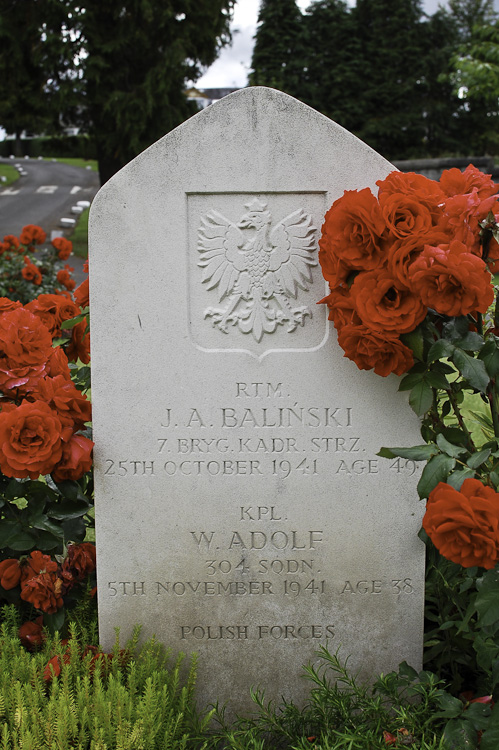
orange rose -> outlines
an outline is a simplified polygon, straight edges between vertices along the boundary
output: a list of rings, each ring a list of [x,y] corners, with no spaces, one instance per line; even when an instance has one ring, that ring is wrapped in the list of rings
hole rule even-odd
[[[85,334],[86,326],[86,321],[83,320],[72,328],[72,336],[66,351],[69,361],[75,362],[79,359],[84,364],[88,364],[90,361],[90,333]]]
[[[86,308],[89,304],[89,279],[87,278],[76,288],[74,292],[74,296],[76,303],[81,308]]]
[[[7,251],[14,252],[18,250],[20,245],[20,240],[14,235],[10,234],[3,237],[3,251]]]
[[[412,331],[426,317],[427,309],[422,303],[419,297],[407,289],[401,289],[387,270],[381,269],[374,271],[361,272],[357,275],[351,289],[351,296],[357,312],[365,326],[375,331],[393,333],[398,335]]]
[[[453,240],[459,241],[466,245],[469,251],[481,257],[480,232],[480,222],[486,219],[490,211],[497,210],[497,196],[492,196],[482,200],[479,196],[477,189],[473,188],[471,193],[464,195],[456,195],[445,200],[444,213],[439,225],[447,234]]]
[[[358,191],[346,191],[342,197],[335,202],[326,214],[319,245],[320,249],[319,258],[326,279],[334,285],[337,283],[337,275],[335,267],[333,277],[329,278],[326,272],[330,264],[340,262],[346,268],[361,270],[373,269],[383,264],[381,237],[386,233],[385,223],[378,202],[369,188]]]
[[[467,479],[463,482],[460,492],[444,482],[439,483],[429,495],[426,511],[423,521],[423,527],[434,544],[444,557],[465,567],[479,566],[488,569],[494,568],[499,559],[499,494],[476,479]]]
[[[43,324],[25,308],[19,307],[0,315],[0,387],[3,391],[22,387],[28,391],[45,373],[47,362],[52,352],[52,340],[49,332]]]
[[[461,194],[471,193],[475,187],[481,200],[497,194],[499,186],[495,184],[490,175],[482,173],[479,169],[470,164],[463,172],[457,168],[448,169],[443,172],[440,178],[440,185],[446,195],[450,197]]]
[[[62,457],[51,473],[54,481],[59,482],[66,480],[76,480],[80,478],[87,472],[91,470],[92,464],[92,451],[94,443],[83,435],[74,434],[68,442],[63,444],[62,449]]]
[[[433,226],[432,216],[427,207],[416,198],[402,194],[392,194],[382,193],[379,198],[379,202],[383,218],[391,234],[398,238],[414,237],[426,236]]]
[[[83,393],[77,389],[73,382],[61,375],[50,378],[45,378],[39,382],[37,386],[30,395],[30,399],[43,401],[56,411],[63,425],[69,425],[72,432],[84,428],[86,423],[91,421],[91,403]]]
[[[19,560],[15,559],[7,559],[0,562],[0,584],[4,590],[10,590],[14,588],[19,584],[21,577],[21,570]]]
[[[17,301],[13,301],[6,297],[0,297],[0,315],[4,313],[18,308],[22,306],[21,302]]]
[[[345,352],[345,356],[354,361],[358,368],[367,370],[374,369],[375,373],[384,377],[392,373],[400,375],[408,371],[414,365],[412,351],[407,347],[396,337],[383,336],[379,333],[371,330],[365,326],[347,325],[338,334],[338,342]]]
[[[358,325],[361,321],[356,311],[354,302],[350,290],[342,286],[332,289],[330,294],[321,300],[318,304],[326,303],[329,309],[329,320],[332,320],[337,331],[345,325],[353,324]]]
[[[41,285],[43,278],[41,273],[38,267],[29,261],[26,255],[25,260],[25,267],[22,269],[21,274],[26,281],[32,281],[36,285]]]
[[[61,595],[62,579],[58,578],[55,573],[44,572],[26,581],[22,586],[20,595],[23,600],[29,602],[37,609],[48,614],[53,614],[63,606],[63,600]]]
[[[424,304],[440,313],[453,317],[466,315],[474,311],[485,313],[494,299],[494,291],[491,281],[491,277],[486,265],[481,259],[467,251],[466,246],[456,240],[447,245],[441,245],[437,247],[426,246],[423,252],[409,268],[409,277],[413,290],[420,295]]]
[[[53,338],[61,335],[61,323],[66,320],[76,317],[80,311],[76,304],[65,296],[54,294],[42,294],[26,305],[26,309],[42,321],[46,326],[50,332]]]
[[[64,268],[58,271],[56,275],[57,281],[61,284],[66,287],[67,290],[71,291],[76,287],[76,282],[71,278],[71,274],[74,270],[74,268],[66,264]]]
[[[441,204],[445,201],[445,194],[437,182],[414,172],[404,173],[393,170],[384,180],[380,180],[376,183],[379,188],[378,196],[380,201],[390,195],[398,194],[399,196],[403,195],[416,200],[428,210],[432,217],[433,223],[437,222],[442,212]]]
[[[58,252],[58,257],[62,260],[68,259],[71,254],[72,250],[72,242],[64,237],[57,237],[52,240],[51,244]]]
[[[43,244],[46,239],[46,234],[39,226],[35,225],[26,225],[22,230],[20,236],[20,240],[22,244],[26,245]]]
[[[19,407],[7,412],[3,411],[0,415],[0,469],[6,476],[20,478],[29,477],[34,480],[40,475],[49,474],[62,457],[62,426],[58,415],[46,404],[40,401],[33,402],[23,401]]]

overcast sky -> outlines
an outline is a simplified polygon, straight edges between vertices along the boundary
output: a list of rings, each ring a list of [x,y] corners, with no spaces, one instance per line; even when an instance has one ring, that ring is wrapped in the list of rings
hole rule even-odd
[[[238,87],[246,86],[248,73],[250,66],[260,0],[238,0],[235,7],[232,26],[233,32],[233,43],[231,47],[223,50],[220,56],[202,77],[194,84],[199,88]],[[437,0],[423,0],[423,5],[425,12],[431,15],[436,11],[439,5],[447,6],[447,3]],[[310,0],[297,0],[297,4],[304,11],[310,4]],[[354,0],[348,0],[350,5],[354,5]],[[496,0],[495,5],[499,6],[499,0]]]

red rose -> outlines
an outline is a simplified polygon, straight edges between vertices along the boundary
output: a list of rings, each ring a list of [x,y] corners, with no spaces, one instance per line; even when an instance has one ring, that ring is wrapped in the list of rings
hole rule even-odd
[[[85,333],[86,327],[86,321],[84,320],[72,327],[72,336],[66,351],[69,361],[75,362],[79,360],[84,364],[88,364],[90,361],[90,333]]]
[[[22,244],[26,245],[43,244],[46,239],[46,234],[39,226],[35,225],[26,225],[22,230],[20,236],[20,240]]]
[[[59,346],[52,349],[52,352],[47,363],[46,376],[54,378],[61,375],[65,380],[71,380],[71,373],[69,369],[69,363],[66,355],[63,349]]]
[[[42,644],[45,639],[45,635],[43,632],[43,615],[41,615],[32,622],[26,622],[20,627],[18,632],[20,640],[23,646],[29,650],[32,650]]]
[[[401,288],[410,288],[409,273],[409,267],[419,256],[423,252],[425,245],[430,245],[435,246],[445,243],[449,241],[447,235],[439,228],[432,228],[431,231],[419,236],[410,236],[402,238],[394,238],[384,246],[387,260],[387,267],[393,277]]]
[[[494,291],[491,281],[491,277],[486,265],[481,259],[469,252],[463,244],[456,240],[447,245],[441,245],[437,247],[426,246],[423,252],[409,268],[409,277],[413,290],[419,294],[424,304],[440,313],[453,317],[466,315],[474,311],[485,313],[494,299]]]
[[[56,483],[65,480],[76,480],[80,478],[87,472],[91,470],[92,464],[92,451],[94,443],[83,435],[74,434],[68,442],[63,444],[62,449],[62,457],[50,474]]]
[[[0,315],[4,313],[18,308],[22,306],[21,302],[12,300],[6,297],[0,297]]]
[[[360,318],[357,313],[350,289],[341,286],[332,289],[330,294],[321,300],[318,304],[327,303],[329,310],[329,320],[333,321],[336,329],[338,330],[346,325],[352,324],[357,325],[361,323]]]
[[[58,271],[56,275],[57,281],[61,284],[66,287],[67,290],[71,291],[76,287],[76,282],[71,278],[71,274],[74,270],[74,268],[66,264],[64,268]]]
[[[10,590],[14,588],[19,584],[21,577],[21,568],[18,559],[7,559],[0,562],[0,584],[4,590]]]
[[[382,269],[358,274],[351,288],[351,294],[356,310],[364,325],[372,330],[400,335],[414,330],[419,323],[426,317],[427,309],[422,303],[419,297],[407,289],[401,289],[387,270]]]
[[[62,565],[62,574],[69,574],[72,579],[81,582],[96,569],[96,554],[95,545],[87,542],[84,542],[79,544],[69,545],[67,551],[67,556]]]
[[[46,404],[40,401],[32,402],[25,401],[14,410],[0,413],[0,469],[6,476],[20,478],[29,477],[34,480],[40,475],[49,474],[62,457],[62,434],[63,428],[60,420],[56,413]]]
[[[423,521],[423,527],[434,544],[444,557],[465,567],[479,566],[488,569],[494,568],[499,559],[499,494],[476,479],[465,479],[459,491],[441,481],[429,495],[426,511]]]
[[[49,330],[53,338],[57,337],[61,335],[61,323],[66,320],[76,317],[80,311],[76,304],[68,297],[55,294],[42,294],[26,305],[26,309],[41,320]]]
[[[77,389],[73,382],[62,375],[58,375],[51,378],[45,378],[39,382],[30,397],[44,402],[57,412],[62,424],[70,427],[73,432],[84,428],[86,423],[91,421],[91,403],[83,393]]]
[[[86,308],[89,304],[89,279],[87,278],[76,288],[74,292],[74,296],[76,303],[81,308]]]
[[[29,261],[30,260],[25,256],[25,267],[22,269],[21,274],[25,280],[31,281],[36,285],[41,285],[43,278],[41,273],[38,267]]]
[[[408,371],[414,365],[412,351],[407,347],[396,337],[383,336],[379,333],[371,330],[365,326],[347,325],[338,334],[338,342],[345,352],[345,356],[354,361],[358,368],[367,370],[374,369],[375,373],[384,377],[392,373],[400,375]]]
[[[21,566],[21,582],[23,583],[40,574],[48,572],[51,573],[57,571],[57,563],[48,555],[43,554],[40,550],[33,550],[28,558],[24,560]]]
[[[401,238],[409,237],[413,238],[425,236],[430,232],[433,226],[432,215],[426,206],[420,202],[417,198],[398,193],[392,194],[382,193],[379,198],[379,202],[383,218],[389,231],[394,237]]]
[[[72,242],[64,237],[57,237],[52,240],[51,244],[58,252],[58,257],[62,260],[68,259],[71,254],[72,250]]]
[[[62,579],[57,577],[55,573],[51,573],[45,572],[31,578],[22,584],[20,598],[30,603],[37,609],[49,614],[53,614],[62,607],[64,603],[61,595],[62,583]]]
[[[9,252],[14,252],[18,250],[20,245],[20,240],[15,236],[10,234],[3,237],[3,251],[6,252],[11,251]]]

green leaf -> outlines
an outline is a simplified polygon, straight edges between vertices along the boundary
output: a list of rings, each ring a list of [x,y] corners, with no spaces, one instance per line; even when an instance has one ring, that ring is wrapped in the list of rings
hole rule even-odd
[[[446,692],[442,692],[437,698],[437,703],[440,710],[440,715],[449,718],[455,718],[461,715],[463,708],[463,703],[458,699]]]
[[[461,316],[457,317],[451,318],[442,326],[442,337],[453,342],[457,341],[465,337],[469,330],[469,322],[466,316]]]
[[[88,512],[90,506],[89,502],[79,501],[64,500],[56,504],[51,505],[47,512],[48,516],[57,520],[68,520],[72,518],[76,518],[81,516]]]
[[[499,726],[495,726],[497,727],[487,728],[482,734],[480,746],[480,750],[497,750],[499,747]]]
[[[71,319],[63,321],[60,326],[61,329],[64,330],[70,329],[74,327],[85,319],[87,314],[83,313]]]
[[[412,389],[409,398],[409,403],[411,407],[418,416],[421,416],[427,412],[431,407],[433,403],[433,392],[430,386],[423,380]]]
[[[431,458],[428,462],[423,471],[417,487],[418,493],[420,498],[427,498],[432,490],[436,487],[439,482],[445,481],[455,465],[455,459],[444,454],[439,454]]]
[[[10,538],[8,545],[10,548],[16,551],[26,551],[32,549],[35,545],[35,540],[33,535],[26,531],[20,531]]]
[[[411,332],[402,335],[401,340],[404,344],[412,350],[416,359],[421,360],[423,359],[424,347],[424,341],[423,334],[421,326],[419,326]]]
[[[20,528],[19,524],[14,522],[3,521],[0,525],[0,549],[10,547],[10,540],[15,537],[18,532]]]
[[[483,337],[477,333],[472,331],[468,331],[466,335],[462,338],[455,342],[455,346],[467,351],[479,351],[483,347],[484,341]]]
[[[479,616],[479,622],[481,626],[489,626],[494,624],[499,621],[499,581],[484,576],[484,582],[477,595],[475,602],[475,606]]]
[[[468,466],[473,469],[476,469],[488,459],[491,453],[491,449],[487,447],[487,449],[479,451],[473,454],[468,458],[467,463]]]
[[[457,719],[453,719],[446,724],[443,736],[444,742],[444,747],[454,750],[476,750],[477,744],[477,733],[472,724],[464,719],[461,718]]]
[[[425,376],[424,372],[411,372],[401,379],[398,390],[401,391],[411,390],[415,386],[423,380]]]
[[[449,456],[457,457],[467,452],[466,448],[462,446],[457,446],[450,442],[445,438],[443,434],[438,434],[436,438],[436,442],[441,451]]]
[[[469,355],[460,349],[455,349],[451,359],[463,376],[472,387],[484,393],[489,385],[490,378],[486,370],[484,362],[480,359],[475,358]]]
[[[452,472],[447,478],[447,483],[455,489],[459,491],[465,479],[474,478],[475,472],[470,469],[466,468]]]
[[[483,360],[487,371],[491,378],[494,378],[499,372],[499,353],[498,342],[494,339],[488,339],[484,346],[479,353],[479,358]]]
[[[54,634],[58,631],[60,631],[64,623],[65,615],[64,608],[62,608],[53,614],[48,614],[44,613],[43,618],[43,623],[48,629],[51,634]]]
[[[449,382],[444,375],[439,372],[430,370],[426,375],[425,378],[426,381],[431,387],[443,390],[449,390],[451,386]]]
[[[386,458],[391,458],[400,457],[415,460],[413,461],[425,460],[429,460],[432,456],[437,455],[438,451],[435,445],[430,443],[422,445],[410,447],[381,448],[377,455]]]
[[[439,339],[431,346],[428,355],[427,360],[429,364],[435,361],[443,358],[447,358],[451,357],[454,351],[454,346],[451,342],[444,339]]]

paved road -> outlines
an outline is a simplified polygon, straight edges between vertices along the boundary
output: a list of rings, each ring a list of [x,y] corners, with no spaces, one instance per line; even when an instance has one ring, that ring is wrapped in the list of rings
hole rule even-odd
[[[62,231],[59,223],[60,217],[71,217],[70,209],[79,200],[91,201],[99,188],[98,174],[94,171],[55,162],[30,159],[11,160],[1,159],[2,163],[21,164],[27,173],[7,188],[0,188],[0,240],[6,234],[18,235],[25,224],[38,224],[47,232],[49,237],[52,230]]]

